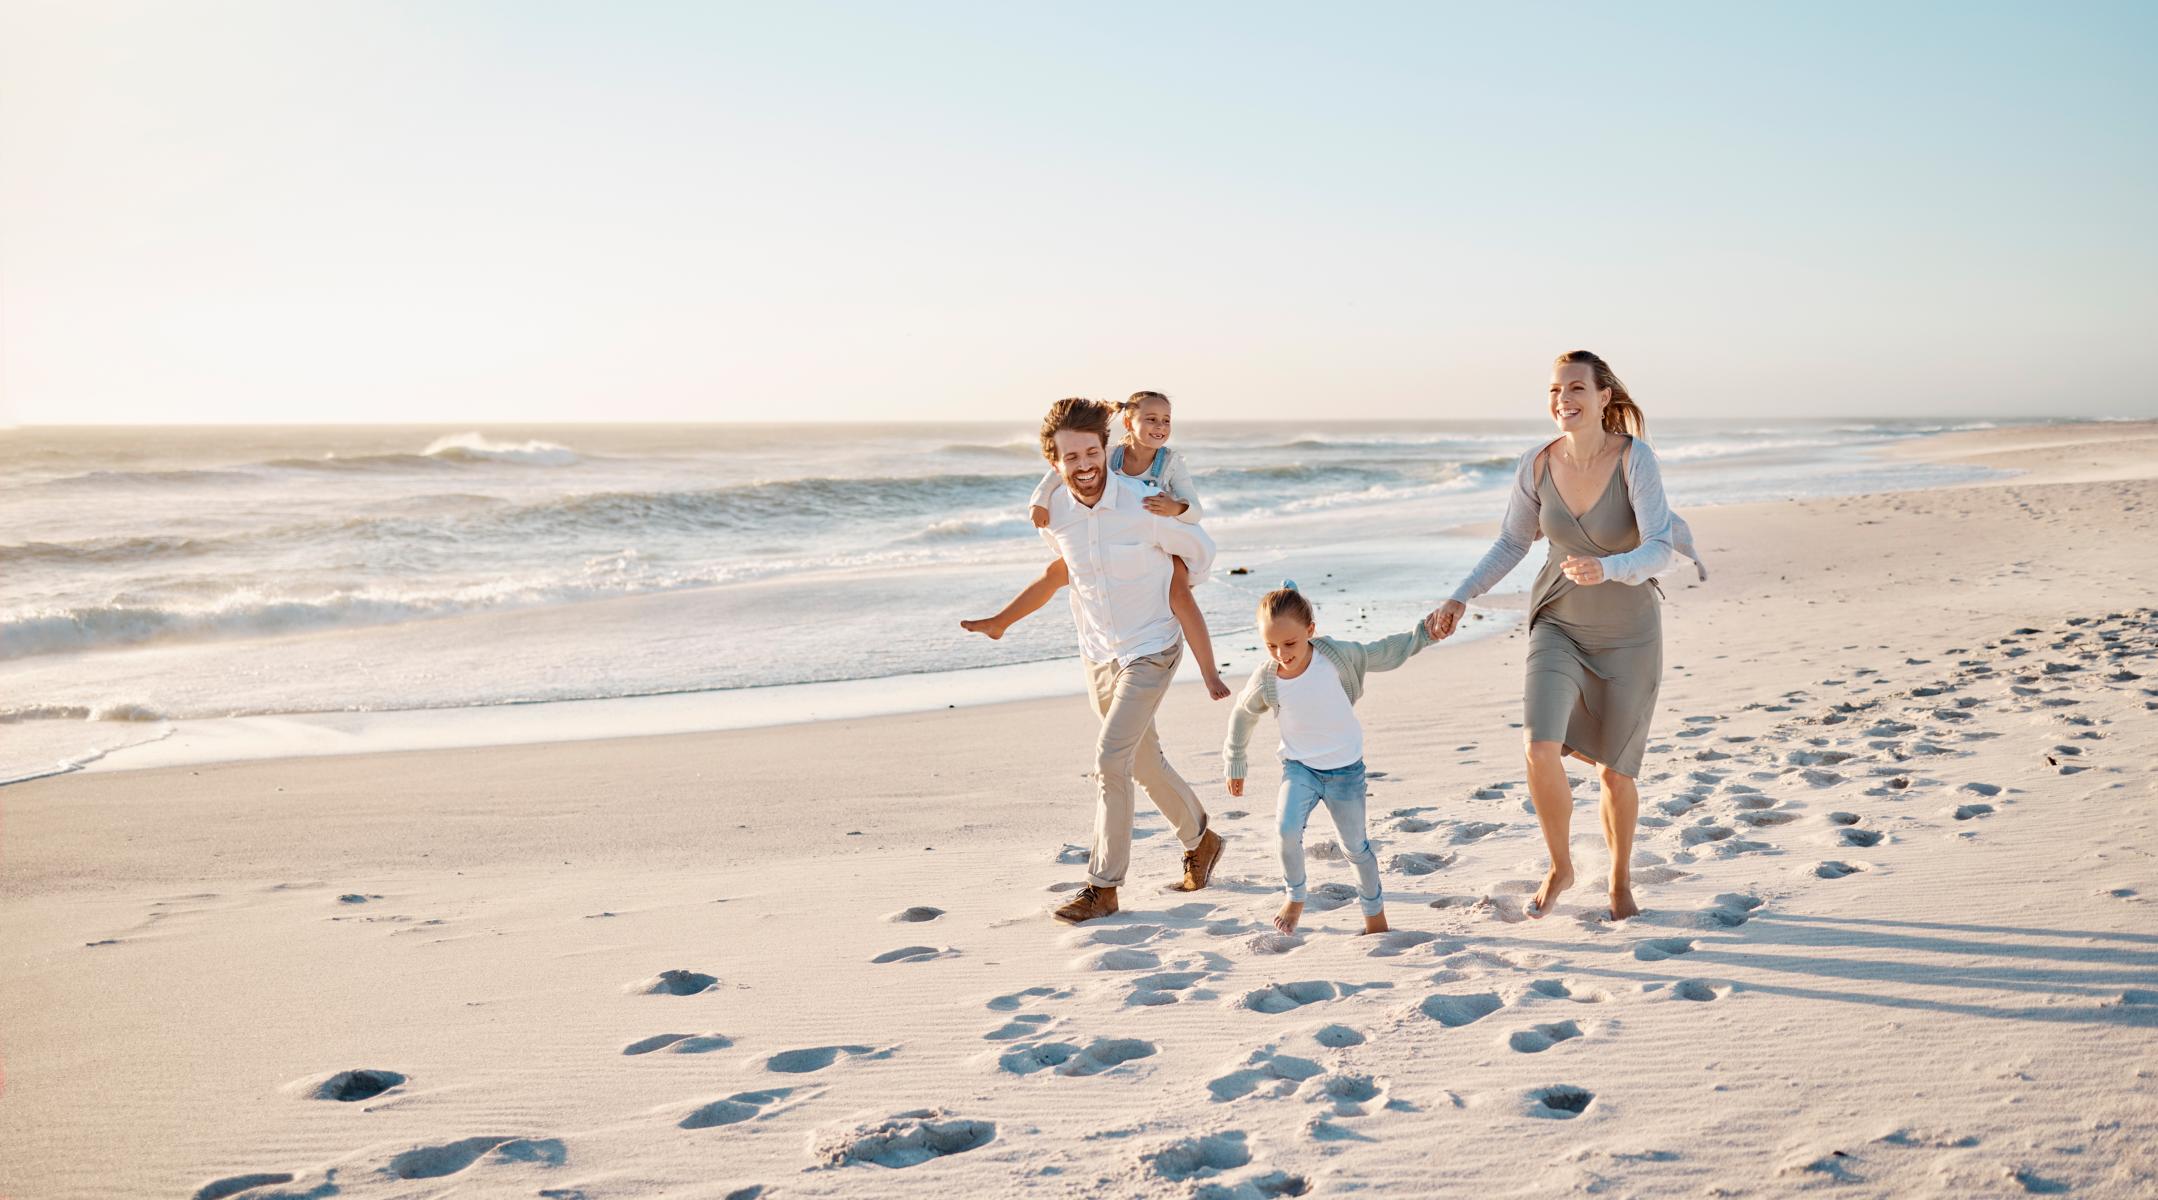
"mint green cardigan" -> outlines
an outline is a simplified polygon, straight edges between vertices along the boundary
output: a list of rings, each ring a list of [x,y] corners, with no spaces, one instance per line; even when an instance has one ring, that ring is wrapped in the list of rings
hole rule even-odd
[[[1366,672],[1396,669],[1433,641],[1421,620],[1408,632],[1364,644],[1321,636],[1310,639],[1314,655],[1328,661],[1338,673],[1352,707],[1362,698]],[[1246,777],[1248,743],[1259,718],[1268,710],[1278,708],[1276,665],[1270,658],[1255,670],[1232,710],[1224,750],[1225,778],[1238,779]]]

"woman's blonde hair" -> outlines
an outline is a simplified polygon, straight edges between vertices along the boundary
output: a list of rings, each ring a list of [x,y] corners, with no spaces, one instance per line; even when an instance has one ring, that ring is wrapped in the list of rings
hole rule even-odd
[[[1586,364],[1592,367],[1596,389],[1611,391],[1611,397],[1603,412],[1602,426],[1606,431],[1638,437],[1645,434],[1646,419],[1644,412],[1606,361],[1594,353],[1586,350],[1573,350],[1560,355],[1554,362],[1554,367],[1572,364]]]

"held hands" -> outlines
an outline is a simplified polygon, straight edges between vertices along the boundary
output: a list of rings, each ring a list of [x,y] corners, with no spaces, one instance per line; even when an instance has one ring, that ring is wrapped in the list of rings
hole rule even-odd
[[[1036,505],[1030,507],[1029,517],[1034,527],[1042,528],[1047,526],[1050,518],[1048,510],[1042,506]]]
[[[1145,497],[1143,504],[1147,511],[1157,516],[1172,517],[1180,516],[1189,509],[1189,504],[1159,494]]]
[[[1241,778],[1227,779],[1227,789],[1230,796],[1235,797],[1241,797],[1244,793],[1245,780]]]
[[[1425,626],[1427,633],[1435,640],[1443,640],[1453,633],[1466,607],[1462,602],[1450,599],[1426,617]]]
[[[1600,558],[1581,556],[1571,556],[1560,563],[1562,572],[1574,583],[1579,586],[1589,586],[1599,584],[1605,581],[1606,577]]]

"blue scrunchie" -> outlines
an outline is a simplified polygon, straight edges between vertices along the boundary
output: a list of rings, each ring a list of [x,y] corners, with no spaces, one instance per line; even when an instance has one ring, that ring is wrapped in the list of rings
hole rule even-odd
[[[1297,590],[1297,585],[1293,579],[1284,579],[1281,583],[1281,588],[1288,590]]]

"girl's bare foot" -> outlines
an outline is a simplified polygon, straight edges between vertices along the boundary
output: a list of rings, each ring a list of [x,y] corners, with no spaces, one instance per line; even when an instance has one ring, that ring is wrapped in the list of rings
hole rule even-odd
[[[1613,886],[1610,892],[1611,917],[1615,920],[1624,920],[1639,914],[1639,909],[1635,901],[1629,885],[1621,883]]]
[[[961,620],[961,627],[968,632],[979,633],[993,640],[1001,639],[1006,627],[992,619]]]
[[[1216,672],[1209,672],[1203,673],[1203,679],[1211,699],[1216,701],[1227,698],[1231,695],[1231,690]]]
[[[1550,912],[1560,894],[1572,885],[1574,877],[1570,864],[1564,867],[1554,866],[1547,874],[1542,884],[1528,906],[1528,915],[1540,919]]]
[[[1303,902],[1287,901],[1273,919],[1273,926],[1282,934],[1293,934],[1304,907]]]
[[[1385,933],[1390,930],[1385,915],[1381,913],[1372,915],[1367,915],[1364,919],[1364,933],[1368,935]]]

